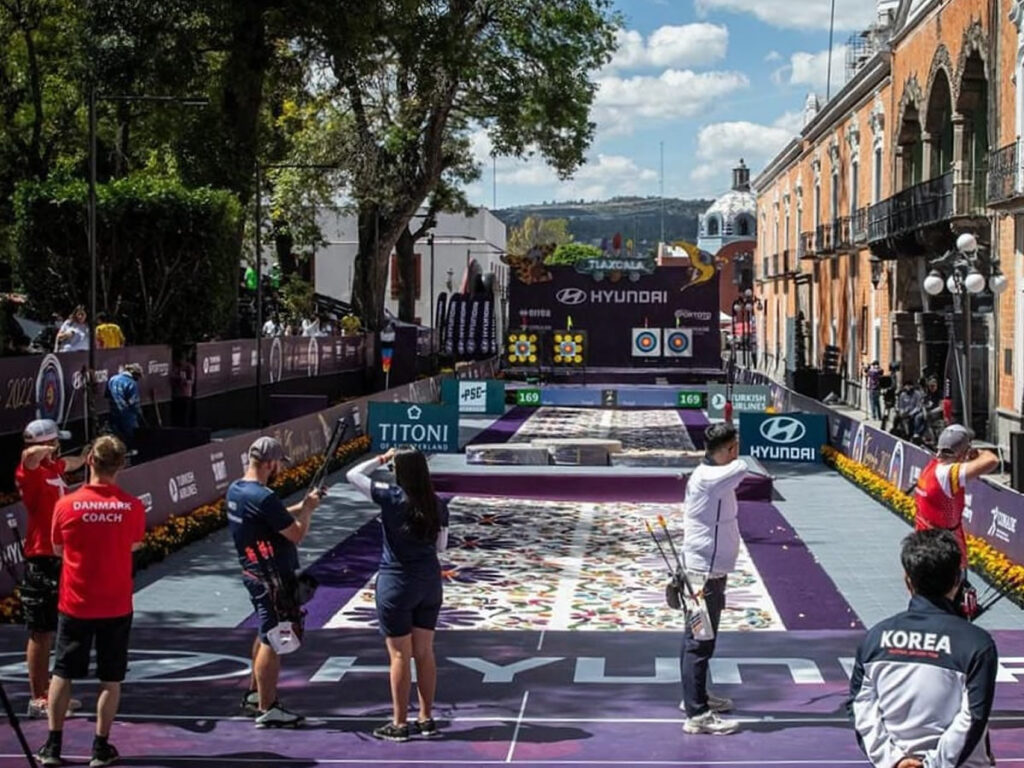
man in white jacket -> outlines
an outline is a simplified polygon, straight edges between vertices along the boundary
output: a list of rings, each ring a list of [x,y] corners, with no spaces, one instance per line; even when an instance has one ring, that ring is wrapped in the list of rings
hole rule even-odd
[[[684,531],[683,552],[686,573],[695,590],[702,590],[716,639],[721,615],[725,605],[725,591],[727,576],[735,567],[739,551],[740,536],[737,519],[738,509],[736,491],[747,472],[747,466],[739,457],[739,441],[736,428],[730,423],[714,424],[705,433],[706,457],[687,480],[684,504]],[[681,656],[683,695],[682,707],[688,716],[682,730],[690,734],[730,734],[738,729],[738,722],[720,718],[719,713],[732,710],[732,701],[712,695],[707,686],[709,662],[715,650],[715,639],[703,641],[695,639],[687,626]]]

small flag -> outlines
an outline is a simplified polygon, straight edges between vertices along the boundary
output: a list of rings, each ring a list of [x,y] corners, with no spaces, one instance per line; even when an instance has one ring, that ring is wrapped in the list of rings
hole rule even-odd
[[[385,346],[381,351],[382,367],[384,373],[389,373],[391,368],[392,363],[393,349]]]
[[[567,330],[572,330],[573,326],[573,320],[571,316],[567,316]]]

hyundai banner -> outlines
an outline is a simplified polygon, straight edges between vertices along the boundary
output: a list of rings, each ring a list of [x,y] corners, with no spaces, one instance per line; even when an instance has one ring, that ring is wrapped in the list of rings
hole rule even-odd
[[[587,364],[594,367],[629,367],[652,364],[651,356],[634,356],[635,344],[634,329],[687,329],[692,343],[692,356],[657,355],[663,366],[721,371],[722,362],[718,320],[719,313],[718,274],[699,282],[689,267],[658,267],[653,275],[639,275],[636,280],[625,278],[613,282],[607,278],[599,282],[568,267],[551,267],[551,280],[526,283],[519,279],[511,279],[509,287],[509,315],[514,331],[517,325],[539,331],[549,331],[571,327],[588,333],[591,341]]]
[[[816,463],[821,461],[820,449],[827,443],[826,418],[822,415],[797,413],[779,414],[765,414],[745,413],[740,415],[740,453],[761,461],[771,461]]]

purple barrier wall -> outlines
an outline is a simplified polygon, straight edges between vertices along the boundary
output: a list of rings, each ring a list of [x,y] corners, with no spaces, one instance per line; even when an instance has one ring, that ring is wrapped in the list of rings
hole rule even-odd
[[[75,421],[84,417],[83,373],[88,367],[88,352],[74,352],[57,354],[4,357],[0,380],[0,434],[19,433],[30,420],[37,418],[50,418],[60,423]],[[171,397],[170,373],[171,365],[171,351],[169,347],[155,345],[96,351],[96,383],[94,387],[97,412],[103,414],[109,409],[105,393],[106,382],[127,363],[137,363],[142,366],[144,377],[140,384],[140,392],[144,404],[169,401]]]
[[[337,337],[279,337],[262,340],[262,381],[266,383],[360,370],[365,366],[367,337],[362,335]],[[196,344],[195,396],[203,397],[256,386],[256,343],[254,339],[233,340]]]
[[[119,477],[120,486],[143,501],[147,510],[147,529],[161,524],[173,515],[185,513],[221,497],[230,483],[244,472],[247,449],[260,433],[254,431],[175,454],[125,470]],[[360,434],[364,431],[369,401],[430,402],[439,400],[441,376],[425,379],[338,405],[323,411],[271,426],[261,432],[278,438],[296,464],[322,453],[326,449],[335,420],[346,416]],[[21,553],[16,541],[14,529],[0,521],[0,557],[6,567],[0,571],[0,596],[10,594],[13,588],[12,570],[20,576]],[[489,360],[471,364],[457,373],[458,378],[483,379],[493,377],[497,370],[496,360]],[[19,503],[0,509],[5,520],[14,518],[23,538],[25,529],[25,508]]]
[[[933,457],[931,453],[905,441],[899,440],[890,434],[832,410],[819,402],[794,393],[763,375],[747,371],[744,379],[771,387],[777,410],[795,410],[823,413],[829,418],[829,443],[845,455],[863,464],[904,491],[915,484],[924,468]],[[1024,495],[1009,488],[982,479],[970,482],[966,489],[965,527],[969,533],[982,539],[1016,563],[1024,563]]]

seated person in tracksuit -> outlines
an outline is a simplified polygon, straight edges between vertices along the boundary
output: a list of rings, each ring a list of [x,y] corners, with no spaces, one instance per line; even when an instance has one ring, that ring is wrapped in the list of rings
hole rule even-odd
[[[960,616],[952,602],[962,577],[959,543],[949,530],[931,529],[913,533],[904,539],[901,556],[906,582],[912,595],[908,610],[883,621],[868,631],[858,650],[852,676],[849,706],[859,744],[875,768],[987,768],[990,764],[987,729],[995,691],[998,656],[992,636]]]

